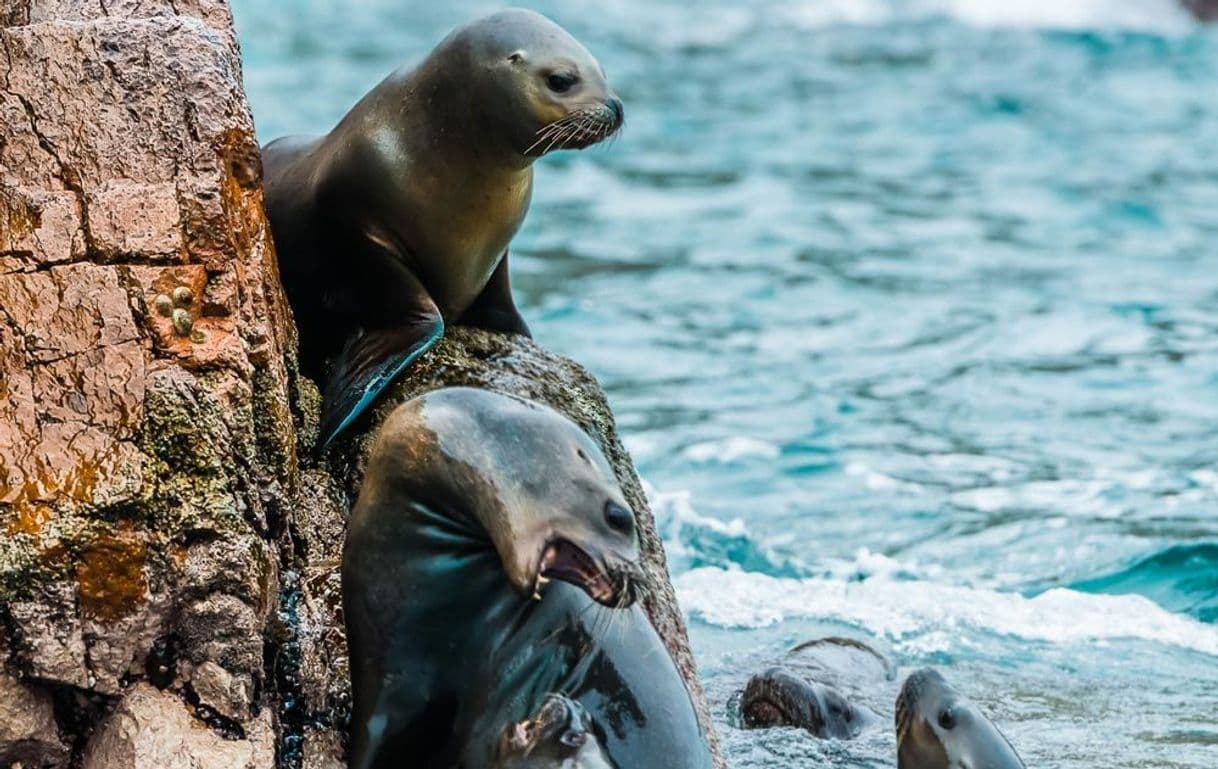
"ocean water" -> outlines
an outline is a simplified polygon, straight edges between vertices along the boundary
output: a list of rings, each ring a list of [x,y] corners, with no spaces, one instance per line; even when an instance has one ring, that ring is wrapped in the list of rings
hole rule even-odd
[[[886,726],[853,742],[818,741],[796,730],[740,731],[731,701],[746,679],[799,641],[829,633],[871,638],[904,672],[931,663],[982,704],[1034,768],[1218,767],[1218,31],[1198,28],[1168,0],[830,0],[550,2],[536,3],[596,53],[626,105],[627,128],[613,146],[551,156],[539,163],[535,203],[512,252],[516,296],[540,343],[583,361],[604,383],[657,511],[705,684],[734,767],[894,767],[893,733]],[[236,0],[247,87],[261,138],[327,130],[360,95],[396,66],[417,60],[454,25],[497,6],[480,2]],[[889,717],[896,684],[875,698]]]

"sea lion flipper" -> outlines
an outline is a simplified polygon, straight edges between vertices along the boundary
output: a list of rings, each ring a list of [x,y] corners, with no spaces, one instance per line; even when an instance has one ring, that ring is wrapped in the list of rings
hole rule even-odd
[[[500,332],[520,334],[531,338],[531,333],[526,323],[516,307],[511,293],[508,263],[508,252],[505,251],[486,285],[463,315],[458,319],[458,324]]]
[[[322,417],[319,431],[320,447],[324,448],[368,408],[381,392],[399,376],[408,365],[433,346],[443,336],[444,322],[437,311],[432,317],[426,317],[408,325],[360,331],[348,341],[343,350],[332,364],[324,392]]]

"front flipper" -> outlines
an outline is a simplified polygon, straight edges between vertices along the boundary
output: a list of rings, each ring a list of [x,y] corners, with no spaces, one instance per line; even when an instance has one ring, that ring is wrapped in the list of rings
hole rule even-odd
[[[513,333],[531,337],[531,332],[516,307],[511,293],[508,264],[508,253],[505,252],[484,288],[465,312],[457,321],[458,325],[468,326],[506,333]]]
[[[393,327],[361,330],[347,342],[343,350],[332,363],[324,392],[319,445],[323,449],[354,422],[407,367],[441,338],[444,331],[444,324],[439,312],[433,308],[433,313],[406,324]]]

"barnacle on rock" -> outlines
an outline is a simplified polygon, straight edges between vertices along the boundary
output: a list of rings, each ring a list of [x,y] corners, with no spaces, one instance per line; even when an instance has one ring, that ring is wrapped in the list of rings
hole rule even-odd
[[[186,336],[190,335],[193,325],[193,321],[188,311],[181,308],[175,308],[172,313],[172,320],[175,331],[179,336]]]
[[[158,294],[154,300],[154,306],[157,313],[168,318],[173,312],[174,306],[172,301],[168,295],[162,294]]]

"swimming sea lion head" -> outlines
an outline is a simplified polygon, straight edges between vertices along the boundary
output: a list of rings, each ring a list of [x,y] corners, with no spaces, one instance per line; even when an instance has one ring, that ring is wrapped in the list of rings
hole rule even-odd
[[[402,495],[440,505],[474,519],[495,546],[508,580],[524,597],[540,598],[551,579],[573,583],[602,605],[624,608],[637,600],[643,588],[635,520],[607,460],[594,442],[575,424],[548,407],[524,399],[471,388],[445,388],[401,405],[387,420],[370,459],[367,476],[376,477],[376,486],[399,489]],[[366,480],[360,494],[377,495]]]
[[[528,719],[507,727],[500,738],[496,765],[497,769],[600,769],[608,769],[592,729],[591,718],[581,704],[561,694],[550,694],[536,713]]]
[[[922,669],[910,675],[897,698],[895,711],[898,751],[898,769],[1024,769],[1024,764],[1005,737],[980,709],[952,686],[934,669]]]
[[[754,676],[748,682],[741,698],[740,707],[742,717],[746,728],[767,728],[788,726],[802,728],[819,737],[854,738],[869,720],[836,690],[829,686],[808,680],[784,668],[775,667]]]
[[[515,152],[532,159],[556,149],[582,149],[613,135],[624,122],[623,105],[608,84],[602,67],[586,48],[563,28],[539,13],[523,9],[509,9],[479,19],[455,31],[447,44],[466,48],[470,61],[470,100],[481,122],[493,124]]]

